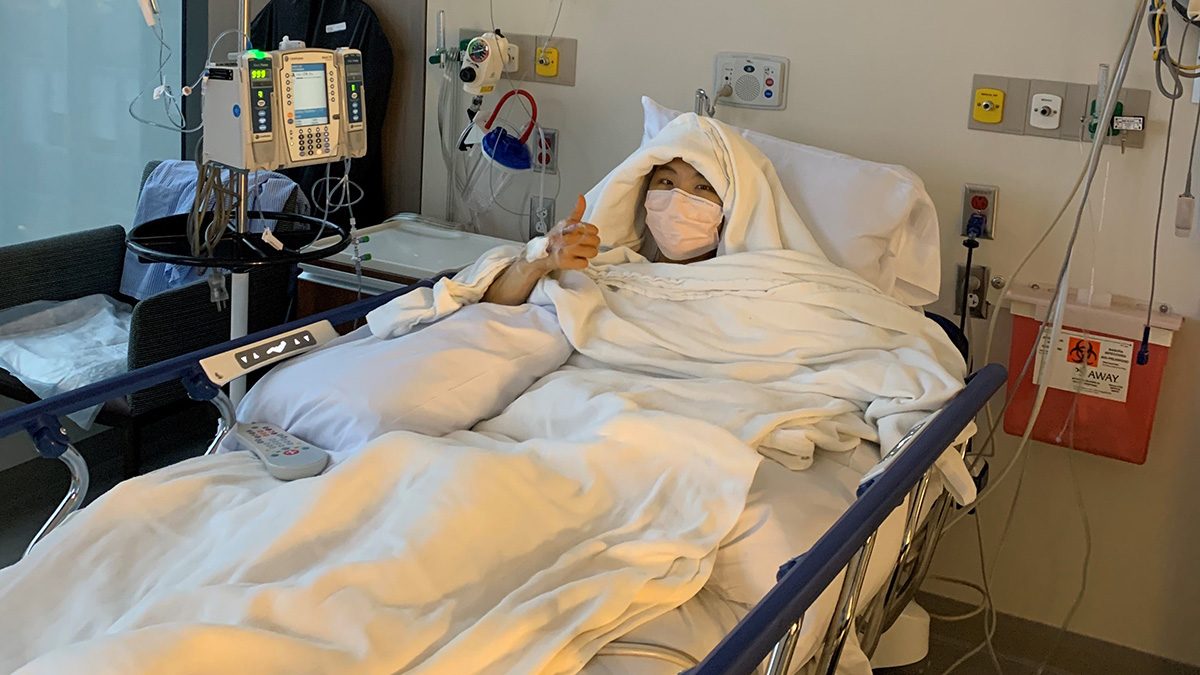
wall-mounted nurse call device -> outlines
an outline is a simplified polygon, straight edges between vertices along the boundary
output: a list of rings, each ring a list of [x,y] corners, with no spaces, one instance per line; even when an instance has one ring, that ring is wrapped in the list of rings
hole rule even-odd
[[[358,50],[343,48],[332,50],[301,48],[270,51],[251,50],[238,54],[235,62],[209,64],[203,87],[204,160],[244,170],[271,170],[317,164],[364,156],[366,149],[365,97],[362,56]]]
[[[726,86],[731,88],[730,95],[717,97],[716,104],[727,106],[771,110],[782,110],[786,107],[789,60],[784,57],[758,54],[726,52],[716,54],[713,92],[722,92]]]

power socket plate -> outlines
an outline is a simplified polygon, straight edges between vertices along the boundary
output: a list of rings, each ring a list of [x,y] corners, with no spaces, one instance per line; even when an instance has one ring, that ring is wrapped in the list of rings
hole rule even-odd
[[[994,186],[971,184],[964,185],[961,226],[961,236],[968,236],[967,228],[969,219],[975,214],[982,214],[986,220],[979,239],[994,239],[995,235],[998,188]]]
[[[990,306],[986,299],[986,285],[990,276],[988,267],[981,265],[972,265],[972,273],[971,294],[968,298],[968,313],[971,318],[987,319],[990,311]],[[954,315],[960,316],[963,298],[963,284],[965,272],[965,265],[959,263],[957,270],[955,289]]]
[[[530,136],[530,151],[533,158],[533,171],[542,172],[553,175],[558,173],[557,166],[558,144],[557,130],[542,127],[540,135],[536,128]],[[544,136],[545,148],[541,145]]]
[[[529,222],[529,239],[533,239],[548,233],[555,223],[555,200],[549,197],[541,198],[535,195],[530,197]]]

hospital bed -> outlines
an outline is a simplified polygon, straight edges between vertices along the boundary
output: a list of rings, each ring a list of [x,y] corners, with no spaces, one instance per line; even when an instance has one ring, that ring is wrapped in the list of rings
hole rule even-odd
[[[1005,379],[1003,367],[990,365],[971,375],[966,387],[942,409],[907,435],[895,450],[900,452],[889,468],[864,487],[856,486],[864,467],[879,459],[867,453],[857,466],[821,462],[799,475],[813,490],[832,482],[834,492],[859,492],[840,516],[805,550],[794,550],[779,558],[778,584],[748,612],[714,601],[703,592],[672,615],[655,620],[606,648],[586,666],[584,673],[650,673],[688,671],[703,674],[752,672],[768,659],[767,672],[775,675],[794,671],[806,660],[808,672],[835,673],[848,642],[857,641],[869,655],[880,636],[912,598],[925,574],[945,520],[954,507],[943,493],[932,466],[936,458],[949,446],[964,452],[972,419]],[[237,340],[172,359],[1,414],[0,437],[25,430],[43,457],[63,460],[72,475],[69,492],[34,540],[40,540],[80,506],[87,490],[88,468],[57,420],[66,413],[171,381],[180,381],[194,399],[211,401],[220,412],[219,432],[208,452],[214,452],[235,421],[233,405],[211,378],[214,359],[226,358],[250,345],[349,322],[409,291],[432,286],[433,279]],[[805,614],[825,592],[837,594],[832,617],[816,652],[793,658]],[[684,645],[664,643],[672,637],[689,638]],[[728,633],[700,660],[721,633]],[[717,609],[705,615],[704,602]],[[794,482],[786,492],[797,495]],[[781,475],[796,473],[775,467]],[[809,620],[823,622],[825,618],[809,616]],[[835,581],[846,570],[840,587]]]

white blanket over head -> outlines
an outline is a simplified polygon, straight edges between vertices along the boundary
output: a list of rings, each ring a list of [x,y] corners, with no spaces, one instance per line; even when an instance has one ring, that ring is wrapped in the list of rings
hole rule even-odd
[[[593,265],[619,263],[637,257],[622,249],[637,252],[648,242],[642,206],[651,170],[678,157],[690,163],[707,179],[722,200],[724,220],[718,254],[787,249],[822,259],[826,257],[788,198],[770,161],[735,130],[718,121],[689,113],[676,118],[655,137],[628,157],[587,193],[584,220],[598,227],[603,248],[611,251],[593,260]],[[433,321],[481,298],[493,280],[520,256],[546,250],[544,238],[536,238],[523,249],[518,245],[497,247],[451,279],[440,280],[432,289],[421,289],[372,312],[367,318],[374,334],[379,337],[400,335],[419,323]]]
[[[586,195],[588,207],[583,220],[598,226],[603,246],[641,250],[646,232],[642,204],[653,168],[679,158],[689,163],[706,178],[722,200],[725,224],[717,254],[786,249],[826,258],[809,229],[788,199],[771,162],[735,130],[716,120],[689,113],[676,118],[656,136],[618,166]]]

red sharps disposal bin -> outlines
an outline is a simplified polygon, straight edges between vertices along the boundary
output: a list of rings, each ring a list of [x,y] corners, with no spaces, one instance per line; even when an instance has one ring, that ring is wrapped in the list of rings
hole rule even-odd
[[[1020,371],[1035,346],[1053,291],[1029,287],[1010,290],[1013,329],[1010,353],[1008,391],[1014,398],[1004,417],[1004,431],[1019,436],[1025,431],[1041,379],[1036,379],[1043,359],[1051,359],[1046,376],[1050,386],[1032,433],[1032,439],[1138,464],[1145,463],[1162,379],[1168,362],[1168,353],[1174,334],[1182,326],[1182,316],[1155,310],[1152,315],[1148,364],[1136,363],[1146,317],[1146,304],[1117,296],[1092,297],[1089,303],[1082,293],[1071,291],[1065,312],[1063,330],[1057,345],[1049,350],[1049,329],[1042,335],[1040,349],[1023,377]],[[1074,425],[1067,424],[1074,406]]]

